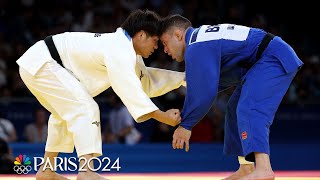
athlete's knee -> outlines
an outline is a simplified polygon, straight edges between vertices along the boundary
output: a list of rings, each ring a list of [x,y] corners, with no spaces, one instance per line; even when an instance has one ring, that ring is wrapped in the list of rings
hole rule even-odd
[[[65,114],[63,118],[69,123],[74,123],[80,119],[81,119],[81,122],[90,121],[99,118],[100,110],[98,105],[94,100],[90,101],[92,100],[83,102],[75,108],[74,108],[72,112],[67,112],[69,113]]]

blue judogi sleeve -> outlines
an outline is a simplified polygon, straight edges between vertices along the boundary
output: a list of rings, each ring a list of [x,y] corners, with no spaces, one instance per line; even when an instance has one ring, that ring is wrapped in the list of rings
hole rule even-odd
[[[211,107],[217,94],[218,90],[219,79],[220,69],[220,52],[216,50],[207,44],[207,42],[203,42],[201,43],[196,43],[189,46],[187,48],[185,56],[186,70],[186,83],[187,81],[186,96],[183,108],[181,113],[182,121],[180,125],[186,129],[190,130],[204,117]]]

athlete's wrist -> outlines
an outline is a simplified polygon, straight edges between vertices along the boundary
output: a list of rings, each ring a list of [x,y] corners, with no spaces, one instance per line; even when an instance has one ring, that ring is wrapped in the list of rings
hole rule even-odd
[[[155,110],[157,111],[154,111],[150,113],[149,114],[151,118],[155,119],[160,122],[165,123],[166,121],[166,119],[165,114],[166,116],[165,112],[164,112],[160,110]]]
[[[179,126],[180,126],[185,129],[191,131],[192,130],[192,126],[186,124],[182,122],[181,122]]]

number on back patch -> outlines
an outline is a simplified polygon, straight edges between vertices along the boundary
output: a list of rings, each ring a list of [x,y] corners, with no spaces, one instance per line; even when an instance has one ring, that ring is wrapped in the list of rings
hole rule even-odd
[[[245,26],[230,24],[220,24],[218,25],[204,25],[199,28],[195,29],[191,36],[189,44],[208,41],[224,39],[227,40],[242,41],[246,40],[250,30],[250,28]]]
[[[210,32],[218,32],[220,28],[219,26],[208,26],[208,27],[205,32],[205,33]]]

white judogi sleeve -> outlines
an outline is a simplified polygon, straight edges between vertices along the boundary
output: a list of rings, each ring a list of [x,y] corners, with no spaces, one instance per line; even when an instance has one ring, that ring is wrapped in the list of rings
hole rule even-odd
[[[181,85],[186,86],[185,81],[185,74],[184,72],[180,72],[163,69],[148,67],[146,67],[141,56],[137,56],[137,61],[136,72],[139,77],[142,84],[144,90],[150,98],[151,97],[155,97],[160,96],[180,87]]]
[[[107,68],[109,81],[113,90],[120,98],[130,113],[137,122],[142,122],[148,120],[140,117],[144,115],[159,109],[151,100],[143,90],[141,83],[135,72],[136,60],[136,55],[132,47],[128,47],[125,43],[120,47],[114,46],[112,49],[112,54],[106,55],[107,59],[105,60]]]

